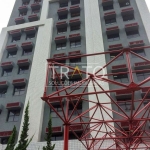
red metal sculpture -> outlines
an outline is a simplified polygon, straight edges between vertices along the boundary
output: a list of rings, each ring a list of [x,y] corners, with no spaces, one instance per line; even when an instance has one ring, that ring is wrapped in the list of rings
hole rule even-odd
[[[150,147],[150,131],[149,127],[150,115],[149,103],[150,89],[149,85],[150,77],[145,78],[144,80],[139,83],[135,82],[135,78],[133,76],[138,73],[149,72],[150,70],[150,60],[137,54],[136,51],[142,49],[149,50],[150,46],[141,46],[143,47],[126,48],[98,53],[90,54],[82,54],[74,56],[67,56],[59,58],[54,58],[48,59],[48,64],[46,81],[44,94],[42,98],[53,110],[64,123],[64,150],[68,150],[68,145],[69,131],[71,130],[77,138],[84,146],[88,150],[103,150],[107,149],[128,150],[138,150],[136,149],[148,150]],[[118,55],[111,60],[95,73],[87,72],[81,69],[80,72],[87,76],[80,81],[67,86],[65,86],[57,70],[53,67],[54,65],[67,67],[72,72],[74,71],[74,67],[58,62],[59,61],[76,58],[109,55],[113,53],[118,53]],[[111,73],[100,74],[101,70],[110,66],[117,58],[124,54],[126,58],[127,65],[112,67],[113,71]],[[48,79],[53,75],[55,75],[53,80],[57,81],[61,84],[61,88],[57,86],[57,82],[53,83],[55,84],[56,91],[48,95],[47,93],[48,83]],[[127,84],[112,80],[110,77],[118,75],[128,74],[130,82]],[[81,111],[83,113],[78,112],[77,108],[81,101],[90,104],[89,109]],[[62,109],[63,115],[60,115],[55,109],[51,103],[54,99],[58,101]],[[135,66],[132,66],[131,62],[131,58],[130,54],[137,56],[139,59],[140,63],[135,63]],[[98,82],[107,83],[112,85],[113,89],[106,89]],[[82,134],[79,138],[75,130],[77,128],[82,128]],[[68,114],[69,104],[71,103],[74,107],[71,114]],[[123,104],[124,106],[127,104],[131,106],[128,111],[122,108]],[[101,95],[105,95],[107,97],[107,101],[101,99]],[[63,104],[64,98],[66,101],[66,109],[64,109]],[[88,90],[89,83],[93,90],[92,92]],[[136,94],[142,93],[141,100]],[[82,91],[76,92],[81,87],[82,85]],[[124,100],[120,100],[120,96],[122,98],[127,98]],[[78,115],[74,116],[73,114],[75,111]],[[90,99],[93,95],[94,99]],[[116,99],[113,95],[116,94]],[[99,119],[96,114],[99,114]],[[125,67],[127,69],[121,69]],[[115,69],[118,71],[114,71]]]

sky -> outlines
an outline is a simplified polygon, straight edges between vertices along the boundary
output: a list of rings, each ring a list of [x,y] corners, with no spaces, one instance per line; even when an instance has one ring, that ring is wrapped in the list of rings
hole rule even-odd
[[[0,0],[0,31],[1,33],[1,29],[4,27],[6,27],[12,11],[14,4],[15,0]],[[149,10],[150,10],[150,0],[146,0]]]

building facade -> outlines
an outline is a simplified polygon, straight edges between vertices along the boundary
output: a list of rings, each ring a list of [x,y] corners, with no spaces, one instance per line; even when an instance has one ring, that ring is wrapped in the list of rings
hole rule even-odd
[[[24,115],[24,109],[28,102],[30,103],[30,125],[29,134],[30,138],[34,133],[33,143],[29,149],[33,149],[37,142],[40,148],[40,143],[44,143],[47,130],[47,124],[51,114],[53,130],[52,140],[56,141],[57,149],[60,149],[59,140],[62,143],[64,132],[62,120],[56,114],[45,102],[41,100],[43,96],[45,85],[47,65],[47,59],[58,58],[62,58],[66,56],[73,56],[83,54],[89,54],[100,53],[132,47],[149,46],[150,38],[150,18],[148,9],[144,0],[59,0],[16,0],[9,22],[7,27],[2,30],[0,38],[1,65],[0,72],[1,75],[0,80],[0,144],[6,144],[10,135],[14,125],[17,127],[17,136],[20,136]],[[57,62],[73,67],[77,66],[81,70],[86,71],[86,67],[83,70],[83,66],[99,64],[103,66],[116,57],[119,53],[115,52],[100,56],[95,55],[91,57],[86,57],[67,59],[63,59]],[[130,83],[130,78],[128,73],[124,74],[116,73],[126,71],[128,67],[125,54],[122,54],[107,67],[106,71],[108,74],[115,73],[117,74],[108,76],[108,79],[124,84]],[[124,101],[131,98],[131,93],[111,94],[111,96],[128,115],[131,109],[131,102]],[[69,138],[71,143],[69,147],[70,150],[77,149],[84,149],[78,142],[76,136],[71,132],[69,132]],[[83,102],[76,108],[78,113],[75,113],[71,116],[77,116],[88,109],[92,107],[92,103]],[[150,76],[149,72],[140,72],[133,74],[134,82],[138,83]],[[150,59],[149,49],[140,48],[133,52],[147,59]],[[142,62],[140,58],[133,54],[128,57],[130,57],[132,66],[139,66]],[[62,88],[53,84],[46,89],[46,93],[50,94],[57,91]],[[82,78],[79,74],[74,78],[69,77],[66,81],[73,82],[80,81],[86,77],[86,74],[82,74]],[[52,105],[58,113],[63,115],[60,104],[55,100]],[[102,87],[108,90],[112,90],[120,86],[107,83]],[[116,105],[109,104],[109,108],[118,112],[121,112]],[[111,102],[104,94],[100,96],[103,102]],[[109,110],[110,116],[118,119],[118,115]],[[83,132],[80,127],[76,133],[80,138]],[[138,91],[135,95],[136,99],[140,99],[143,97]],[[74,105],[70,104],[68,113],[73,111]],[[75,91],[77,94],[84,90],[84,86]],[[103,118],[98,111],[94,118]],[[86,95],[84,99],[95,99],[90,95]],[[67,102],[64,99],[63,106],[65,111]],[[91,86],[84,91],[92,92]],[[49,75],[47,81],[53,81]],[[146,129],[149,130],[149,124],[146,124]],[[134,107],[138,107],[138,103],[134,103]],[[58,64],[57,72],[60,69]],[[149,86],[148,82],[144,85]],[[92,116],[90,112],[87,115]],[[66,79],[61,80],[63,83]],[[62,92],[61,95],[67,94]],[[86,116],[84,121],[87,121]],[[76,120],[77,122],[82,120]],[[117,149],[115,145],[114,149]]]

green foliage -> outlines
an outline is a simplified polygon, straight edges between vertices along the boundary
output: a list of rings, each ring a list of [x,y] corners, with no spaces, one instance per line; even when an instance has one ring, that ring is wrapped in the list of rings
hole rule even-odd
[[[43,147],[43,150],[54,150],[55,147],[55,143],[53,146],[51,142],[52,132],[52,121],[51,116],[50,116],[48,124],[48,131],[46,139],[47,143],[47,146]]]
[[[14,150],[16,137],[16,127],[14,126],[11,136],[9,138],[6,149],[4,150]]]
[[[33,135],[28,141],[28,137],[29,123],[29,101],[28,103],[25,110],[24,120],[23,124],[22,131],[19,142],[16,148],[14,149],[17,150],[26,150],[26,149],[32,140],[33,139]]]

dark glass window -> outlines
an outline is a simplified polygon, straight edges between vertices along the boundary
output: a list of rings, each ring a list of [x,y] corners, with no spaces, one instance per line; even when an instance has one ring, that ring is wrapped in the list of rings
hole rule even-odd
[[[128,21],[135,20],[134,15],[135,14],[129,14],[131,15],[126,15],[122,16],[123,20],[124,21]]]
[[[32,48],[27,48],[29,49],[23,49],[23,56],[31,55],[32,53]]]
[[[7,144],[8,142],[9,137],[3,137],[2,139],[1,137],[0,143],[3,144]]]
[[[112,59],[118,55],[120,53],[111,53],[110,55],[110,59]],[[125,58],[123,57],[125,56],[121,55],[115,60],[123,60]]]
[[[74,17],[79,17],[80,16],[80,12],[76,13],[75,11],[75,13],[71,13],[71,17],[73,18]]]
[[[82,58],[73,58],[75,59],[70,59],[70,65],[75,66],[76,66],[80,65],[81,59]]]
[[[41,0],[34,0],[35,3],[41,2]]]
[[[61,115],[62,115],[62,109],[60,105],[55,105],[53,106],[57,112]],[[51,117],[55,118],[53,117],[58,117],[56,113],[52,110],[54,109],[50,109],[50,110]]]
[[[113,34],[107,35],[108,41],[109,42],[116,41],[120,40],[119,33],[115,34]]]
[[[25,93],[25,86],[17,86],[15,87],[14,88],[14,94],[15,96],[22,95]]]
[[[30,40],[35,38],[35,33],[31,34],[27,34],[26,36],[26,40]]]
[[[12,51],[14,52],[8,52],[7,58],[12,58],[16,57],[17,53],[17,51]]]
[[[131,39],[129,38],[135,38],[140,36],[138,30],[133,30],[135,31],[126,31],[127,38]]]
[[[62,34],[67,32],[67,27],[63,28],[58,28],[57,31],[58,34]]]
[[[5,87],[4,89],[0,89],[0,98],[6,97],[5,96],[7,92],[7,89]]]
[[[18,74],[27,74],[29,70],[29,66],[21,66],[20,65]]]
[[[40,10],[36,10],[32,11],[32,14],[36,14],[40,12]]]
[[[80,47],[81,45],[81,40],[77,40],[75,41],[71,41],[70,43],[70,47],[73,48]]]
[[[69,133],[69,140],[73,140],[78,138],[72,133]],[[76,132],[76,135],[79,137],[83,136],[82,135],[81,131],[80,133]]]
[[[70,30],[73,31],[81,30],[80,29],[80,25],[76,25],[74,26],[70,26]]]
[[[21,37],[22,36],[15,36],[17,37],[12,37],[12,42],[15,42],[20,41]]]
[[[147,73],[142,72],[144,73],[139,73],[135,74],[137,75],[137,80],[140,81],[144,80],[149,77],[150,77],[150,72],[145,72]]]
[[[68,5],[68,2],[63,2],[65,3],[60,3],[60,8],[65,7],[69,6]]]
[[[132,107],[132,106],[131,102],[125,101],[127,102],[123,101],[124,102],[121,101],[117,103],[119,104],[118,105],[125,111],[130,111],[131,109],[131,107],[134,111],[135,107],[134,105],[133,108]],[[120,108],[119,111],[121,111]]]
[[[56,50],[62,50],[66,49],[66,43],[60,43],[56,44]]]
[[[141,49],[141,50],[132,51],[135,53],[141,56],[145,57],[146,56],[145,51]],[[139,57],[133,54],[132,53],[132,57],[139,58]]]
[[[54,141],[58,141],[63,140],[63,135],[62,134],[58,134],[56,135],[52,135],[51,140]]]
[[[27,12],[23,12],[18,15],[20,16],[26,16],[27,14]]]
[[[59,15],[58,17],[58,20],[68,19],[67,18],[68,15],[67,14],[63,15]]]
[[[120,7],[123,7],[130,6],[130,1],[128,0],[121,0],[123,1],[119,3]]]
[[[2,76],[6,77],[7,76],[11,76],[12,72],[12,68],[8,69],[3,69],[3,73]]]
[[[116,18],[108,18],[110,19],[105,19],[105,24],[108,25],[115,24],[116,22]]]
[[[73,5],[80,4],[80,0],[71,0],[71,5]]]
[[[20,114],[20,110],[9,110],[8,115],[7,121],[10,122],[17,122],[19,119]]]
[[[23,2],[22,6],[23,5],[24,6],[29,5],[29,2]]]
[[[114,9],[113,6],[114,5],[106,5],[108,6],[103,6],[103,10],[105,11],[109,10]]]
[[[128,75],[126,74],[122,74],[120,75],[115,75],[114,78],[115,81],[123,83],[128,83],[129,82]]]
[[[70,105],[69,103],[69,107],[68,114],[71,115],[72,111],[74,116],[75,115],[78,115],[82,113],[82,103],[79,103],[77,107],[76,106],[76,110],[73,112],[74,107],[76,105],[74,101],[72,105],[72,102]],[[73,104],[74,104],[74,105],[73,106]]]

